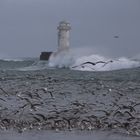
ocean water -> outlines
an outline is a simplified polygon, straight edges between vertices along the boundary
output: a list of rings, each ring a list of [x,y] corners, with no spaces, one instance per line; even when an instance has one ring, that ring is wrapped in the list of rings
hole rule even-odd
[[[108,132],[95,132],[97,131],[93,132],[61,132],[57,133],[59,132],[45,131],[41,131],[27,132],[20,134],[15,132],[11,132],[7,131],[9,132],[4,132],[0,133],[1,135],[2,140],[72,140],[70,139],[77,140],[139,140],[139,137],[136,137],[124,135],[111,134]]]
[[[71,65],[66,65],[70,67],[59,67],[59,64],[54,67],[50,67],[49,62],[45,61],[40,61],[37,59],[26,58],[26,59],[11,59],[0,60],[0,131],[3,140],[14,140],[19,139],[23,140],[27,139],[44,140],[47,138],[51,140],[59,139],[63,140],[76,139],[74,140],[87,139],[101,140],[105,138],[111,140],[131,140],[129,139],[135,140],[139,139],[140,133],[140,74],[139,61],[124,59],[119,59],[119,64],[114,64],[115,70],[109,69],[109,68],[101,70],[101,66],[99,70],[95,69],[95,64],[90,70],[91,64],[82,66],[81,65],[85,60],[76,61],[74,64],[79,65],[75,68]],[[125,65],[120,67],[120,62]],[[95,61],[100,61],[97,57]],[[86,58],[86,61],[92,60]]]

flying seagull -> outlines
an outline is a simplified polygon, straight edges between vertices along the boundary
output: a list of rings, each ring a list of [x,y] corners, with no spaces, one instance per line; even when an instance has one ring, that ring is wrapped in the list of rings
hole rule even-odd
[[[75,68],[81,66],[83,67],[83,65],[88,64],[95,66],[96,64],[103,63],[104,64],[103,67],[110,62],[114,62],[111,60],[107,62],[102,61],[92,62],[88,61],[83,63],[79,65],[74,66],[71,68]]]

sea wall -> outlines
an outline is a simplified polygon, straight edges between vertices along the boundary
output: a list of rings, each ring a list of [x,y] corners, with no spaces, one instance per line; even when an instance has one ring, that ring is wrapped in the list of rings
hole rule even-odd
[[[41,60],[49,60],[50,56],[51,56],[52,52],[41,52],[40,59]]]

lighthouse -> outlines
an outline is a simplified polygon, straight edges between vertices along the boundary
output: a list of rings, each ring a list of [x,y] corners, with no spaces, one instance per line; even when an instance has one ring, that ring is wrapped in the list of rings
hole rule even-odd
[[[48,52],[41,52],[40,59],[41,60],[49,60],[50,58],[50,56],[55,57],[61,55],[59,54],[63,55],[61,54],[66,55],[67,53],[68,51],[69,53],[69,46],[70,42],[69,44],[70,40],[69,42],[70,32],[71,28],[70,23],[69,23],[65,21],[61,21],[57,27],[58,33],[58,50],[57,48],[56,52],[48,51],[50,52],[46,51]],[[56,59],[58,59],[57,57]]]
[[[70,45],[69,41],[70,33],[71,28],[70,23],[69,23],[65,21],[61,21],[59,24],[58,28],[57,26],[58,34],[58,52],[62,51],[66,51],[69,50],[69,43]]]

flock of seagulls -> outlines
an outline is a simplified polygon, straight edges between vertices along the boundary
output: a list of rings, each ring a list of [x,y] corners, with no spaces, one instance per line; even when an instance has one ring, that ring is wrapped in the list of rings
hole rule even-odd
[[[5,130],[13,128],[21,132],[28,130],[34,129],[43,130],[53,130],[57,131],[70,130],[68,131],[77,130],[90,130],[90,131],[99,129],[104,130],[114,130],[119,132],[123,132],[128,134],[140,136],[140,103],[137,99],[125,101],[125,99],[130,95],[128,93],[132,91],[130,87],[128,88],[120,89],[117,83],[117,87],[112,86],[105,82],[98,79],[92,79],[88,82],[82,81],[77,81],[74,83],[67,83],[70,84],[76,84],[78,90],[78,86],[80,90],[73,94],[73,90],[67,93],[61,87],[63,82],[63,88],[65,88],[67,82],[65,81],[51,78],[47,78],[47,75],[44,79],[48,86],[45,87],[41,86],[32,85],[33,87],[28,86],[18,89],[18,82],[17,84],[12,92],[6,89],[7,88],[0,87],[0,129]],[[87,64],[96,65],[95,63],[87,62],[82,65]],[[110,101],[105,101],[110,97]],[[64,105],[63,101],[67,101]],[[100,63],[106,63],[104,62],[97,62]],[[137,86],[137,90],[140,90]],[[86,99],[88,95],[88,100]],[[89,100],[92,99],[92,102]],[[62,90],[64,93],[62,94]],[[36,84],[39,85],[39,83]],[[41,84],[44,85],[44,83]]]

